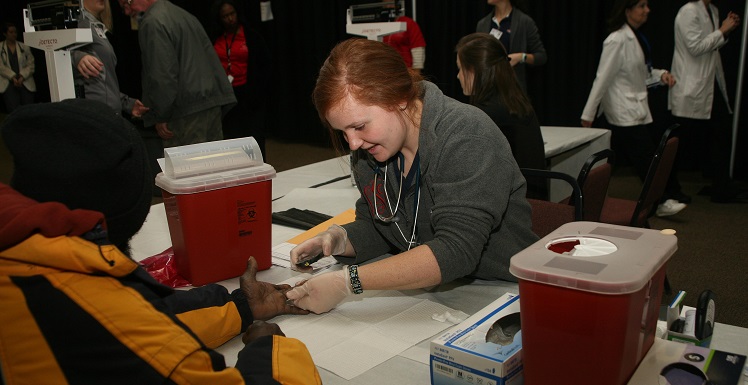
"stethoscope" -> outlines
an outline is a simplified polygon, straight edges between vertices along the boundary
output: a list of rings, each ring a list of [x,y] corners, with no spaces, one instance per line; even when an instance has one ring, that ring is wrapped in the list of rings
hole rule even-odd
[[[390,216],[384,216],[379,213],[377,201],[377,180],[380,169],[378,165],[375,169],[372,192],[373,196],[372,201],[376,218],[383,223],[394,223],[400,234],[408,245],[407,251],[411,249],[415,243],[418,215],[418,211],[420,204],[420,161],[418,153],[414,160],[414,164],[416,172],[415,177],[416,195],[416,199],[414,203],[415,216],[414,217],[413,228],[410,240],[406,237],[399,225],[400,218],[397,215],[399,208],[404,180],[404,155],[398,152],[398,157],[400,176],[400,180],[396,203],[393,208],[388,192],[387,186],[388,164],[386,164],[384,169],[383,188],[387,204],[390,211]]]
[[[2,45],[2,50],[0,50],[0,55],[2,59],[4,65],[9,66],[8,58],[10,54],[9,53],[9,48],[7,47],[6,40],[3,40]],[[25,54],[25,51],[19,42],[16,42],[17,51],[20,55],[19,54],[19,58]]]

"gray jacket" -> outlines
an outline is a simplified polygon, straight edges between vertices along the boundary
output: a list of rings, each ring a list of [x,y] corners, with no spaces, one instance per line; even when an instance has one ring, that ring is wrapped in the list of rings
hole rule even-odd
[[[131,99],[128,95],[120,92],[116,71],[117,59],[112,46],[106,36],[106,26],[84,9],[78,25],[79,28],[90,28],[92,33],[93,41],[72,52],[72,62],[75,85],[84,87],[85,98],[100,101],[110,106],[116,114],[120,114],[124,110],[130,114],[135,103],[135,99]],[[97,77],[84,78],[77,68],[80,61],[85,55],[91,55],[99,59],[103,63],[104,68]]]
[[[544,65],[547,61],[547,55],[536,25],[532,18],[515,7],[512,10],[510,46],[508,53],[529,53],[534,55],[534,66]],[[493,11],[477,22],[476,32],[490,33],[491,29],[491,21],[495,14]],[[513,67],[523,90],[527,93],[526,76],[526,64],[519,63]]]
[[[508,271],[510,257],[538,239],[531,230],[531,210],[526,198],[526,183],[513,157],[509,144],[499,129],[487,115],[477,108],[446,97],[433,83],[423,82],[425,90],[419,138],[420,177],[419,190],[413,182],[410,189],[404,190],[398,213],[400,230],[394,223],[387,223],[377,220],[370,202],[379,201],[379,215],[389,216],[386,198],[381,192],[376,199],[373,188],[375,172],[380,172],[377,183],[381,183],[385,165],[376,163],[366,152],[359,151],[354,154],[354,170],[361,196],[356,205],[356,221],[344,226],[356,252],[355,263],[360,263],[387,253],[397,253],[407,250],[406,238],[411,239],[415,214],[415,199],[420,189],[417,223],[417,243],[429,246],[439,264],[443,283],[465,276],[487,279],[517,280]],[[395,207],[400,180],[395,173],[395,159],[389,161],[387,180],[390,202]]]
[[[152,109],[143,116],[146,127],[220,106],[225,114],[236,102],[234,93],[213,46],[199,21],[192,15],[183,9],[165,0],[158,0],[146,11],[140,24],[139,35],[143,67],[142,71],[143,103]]]

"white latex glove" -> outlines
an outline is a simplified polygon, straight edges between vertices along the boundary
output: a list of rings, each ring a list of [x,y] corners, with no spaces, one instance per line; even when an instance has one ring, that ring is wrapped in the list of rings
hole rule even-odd
[[[304,271],[310,268],[297,268],[297,263],[311,259],[320,254],[325,256],[336,255],[340,255],[345,252],[347,243],[347,232],[340,226],[333,224],[325,231],[320,233],[314,237],[303,242],[291,250],[290,255],[292,269]]]
[[[293,301],[295,306],[319,314],[330,311],[332,309],[347,297],[353,294],[350,281],[347,264],[342,270],[321,274],[303,282],[298,286],[286,293],[287,298]]]

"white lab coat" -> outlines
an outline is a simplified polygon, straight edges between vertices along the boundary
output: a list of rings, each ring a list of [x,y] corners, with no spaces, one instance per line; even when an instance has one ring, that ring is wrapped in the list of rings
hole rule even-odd
[[[726,84],[719,50],[726,42],[723,35],[719,30],[719,17],[717,8],[713,5],[709,4],[712,14],[711,22],[703,1],[692,1],[681,7],[675,19],[674,29],[675,37],[675,45],[672,66],[672,73],[678,81],[669,91],[669,108],[674,116],[696,119],[710,119],[714,94],[714,81],[716,77],[720,90],[727,102]],[[732,112],[728,103],[728,111]]]
[[[593,121],[595,117],[604,113],[608,122],[614,125],[624,127],[651,123],[653,119],[648,104],[647,85],[660,82],[661,76],[667,71],[659,69],[653,69],[650,73],[645,62],[644,54],[633,31],[628,24],[624,24],[619,30],[613,32],[605,39],[595,79],[582,115],[581,120]]]
[[[17,41],[16,48],[18,57],[19,73],[23,76],[24,80],[23,84],[30,92],[36,92],[36,87],[33,75],[35,67],[34,57],[30,47],[22,43]],[[11,79],[16,73],[11,69],[9,59],[9,51],[5,40],[0,43],[0,93],[3,93],[11,83]]]

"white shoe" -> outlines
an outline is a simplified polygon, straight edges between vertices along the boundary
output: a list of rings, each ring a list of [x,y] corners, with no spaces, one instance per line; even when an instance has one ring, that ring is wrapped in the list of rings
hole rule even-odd
[[[671,199],[667,199],[666,201],[658,205],[656,212],[656,216],[661,217],[668,216],[676,214],[688,206],[683,203],[678,202],[677,200]]]

